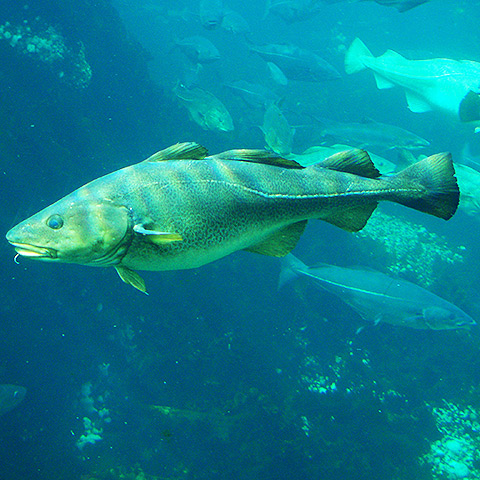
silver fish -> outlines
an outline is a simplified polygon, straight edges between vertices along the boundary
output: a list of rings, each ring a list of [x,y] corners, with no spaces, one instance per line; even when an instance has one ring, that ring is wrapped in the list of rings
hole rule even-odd
[[[368,68],[373,71],[378,89],[392,88],[396,85],[404,89],[409,109],[413,112],[420,113],[435,110],[439,110],[447,113],[461,122],[467,123],[472,122],[477,129],[480,124],[480,63],[466,60],[459,61],[441,58],[425,60],[409,60],[390,49],[380,57],[374,57],[370,51],[360,39],[356,38],[346,52],[345,61],[345,69],[348,75]]]
[[[361,315],[365,320],[376,323],[380,322],[409,328],[438,330],[455,329],[477,324],[471,317],[453,304],[419,286],[404,280],[391,277],[376,271],[357,268],[346,268],[324,264],[313,267],[308,267],[290,253],[282,261],[282,269],[279,282],[280,287],[296,276],[304,275],[314,280],[315,285],[337,296]]]
[[[260,46],[250,46],[250,50],[261,56],[265,61],[274,63],[283,73],[289,80],[295,80],[315,82],[319,82],[338,79],[341,77],[339,73],[333,66],[316,54],[308,50],[300,48],[294,45],[271,44]]]
[[[392,148],[415,149],[425,148],[430,145],[429,141],[407,130],[397,126],[373,121],[359,123],[353,122],[348,123],[336,122],[331,122],[322,129],[320,134],[324,137],[332,137],[335,141],[339,141],[353,146],[357,148],[373,148],[378,147],[384,150],[394,149]]]

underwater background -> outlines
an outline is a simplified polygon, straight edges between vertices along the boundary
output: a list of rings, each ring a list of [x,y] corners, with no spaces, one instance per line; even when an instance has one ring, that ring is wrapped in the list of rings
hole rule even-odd
[[[0,418],[0,480],[51,479],[228,479],[383,480],[480,478],[480,339],[478,328],[451,330],[416,330],[387,324],[370,325],[345,303],[303,278],[277,290],[280,262],[276,258],[240,252],[194,270],[145,273],[149,297],[122,283],[113,270],[21,260],[14,264],[14,249],[5,241],[0,244],[2,260],[0,303],[0,384],[20,385],[28,389],[24,401]],[[343,66],[345,51],[355,37],[360,37],[377,56],[390,49],[413,59],[444,57],[480,61],[480,1],[432,0],[405,12],[374,2],[293,2],[306,8],[306,18],[294,22],[274,13],[274,2],[229,0],[224,2],[245,21],[209,29],[202,26],[199,1],[137,0],[41,0],[0,3],[0,189],[4,213],[0,219],[2,232],[90,180],[143,159],[175,142],[196,141],[214,153],[233,148],[264,148],[263,108],[253,107],[227,88],[237,80],[256,82],[274,91],[285,117],[296,128],[291,151],[298,153],[323,142],[317,121],[360,122],[369,119],[406,128],[431,142],[422,154],[451,151],[455,162],[478,166],[480,143],[471,126],[457,124],[438,112],[410,113],[400,89],[377,90],[372,72],[346,76]],[[381,205],[363,231],[352,235],[324,222],[311,222],[293,253],[308,265],[322,262],[343,266],[360,265],[412,281],[460,307],[480,324],[479,202],[473,208],[460,210],[448,223],[395,205]],[[251,51],[251,44],[295,44],[321,56],[341,74],[339,79],[316,82],[289,81],[287,87],[271,79],[264,61]],[[227,107],[235,129],[205,128],[193,121],[173,91],[178,84],[210,91]],[[190,36],[203,36],[216,45],[221,56],[210,62],[192,62],[180,43]],[[378,152],[394,163],[398,154],[389,149]]]

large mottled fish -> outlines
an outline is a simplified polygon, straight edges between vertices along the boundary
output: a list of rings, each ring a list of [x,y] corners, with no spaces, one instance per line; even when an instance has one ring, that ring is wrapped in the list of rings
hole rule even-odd
[[[355,310],[366,320],[376,323],[380,322],[417,329],[430,329],[435,330],[454,329],[477,324],[471,317],[453,304],[417,285],[401,279],[391,277],[377,271],[357,268],[347,268],[324,264],[313,267],[309,267],[291,254],[282,259],[282,269],[279,282],[279,287],[296,276],[303,275],[312,278],[317,286],[337,296]]]
[[[380,200],[389,200],[446,219],[453,215],[457,207],[459,194],[449,153],[433,155],[393,176],[381,177],[365,151],[353,150],[336,154],[315,165],[304,168],[297,163],[263,150],[232,150],[208,157],[205,148],[194,143],[185,143],[172,146],[153,155],[144,161],[98,178],[17,225],[7,233],[7,239],[15,248],[18,255],[53,262],[74,263],[95,266],[114,266],[125,282],[145,292],[145,284],[135,270],[172,270],[198,267],[242,249],[272,256],[284,256],[295,247],[309,219],[322,219],[348,231],[358,231],[365,225]]]
[[[24,398],[26,394],[26,388],[22,386],[18,386],[9,384],[0,384],[0,416],[16,407]]]
[[[474,122],[480,126],[480,63],[466,60],[459,61],[441,58],[425,60],[409,60],[390,49],[380,57],[374,57],[362,41],[356,38],[348,49],[345,58],[345,70],[349,75],[367,68],[373,70],[378,89],[384,89],[399,86],[404,88],[409,109],[413,112],[420,113],[435,110],[440,110],[448,113],[461,122]]]

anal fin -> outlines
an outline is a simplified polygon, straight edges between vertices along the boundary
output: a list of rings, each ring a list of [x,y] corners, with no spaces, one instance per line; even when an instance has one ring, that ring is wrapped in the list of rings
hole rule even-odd
[[[374,76],[376,83],[378,89],[387,89],[392,88],[396,85],[384,77],[374,72]]]
[[[288,254],[296,245],[302,235],[307,223],[307,219],[287,226],[277,231],[261,243],[252,246],[245,249],[247,251],[275,257],[282,257]]]
[[[407,101],[408,106],[411,111],[415,113],[422,113],[427,112],[432,110],[431,106],[423,99],[414,93],[406,89],[405,93]]]
[[[371,203],[344,210],[340,212],[337,211],[327,218],[323,218],[321,219],[349,232],[356,232],[362,229],[366,224],[371,215],[377,206],[376,202]]]

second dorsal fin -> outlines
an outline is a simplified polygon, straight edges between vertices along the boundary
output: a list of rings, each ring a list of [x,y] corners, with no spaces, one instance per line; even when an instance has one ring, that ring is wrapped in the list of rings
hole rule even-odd
[[[242,161],[262,164],[283,167],[283,168],[304,169],[297,161],[286,159],[272,152],[266,150],[252,149],[233,149],[235,150],[230,150],[208,157],[209,158],[220,160],[227,160]]]

